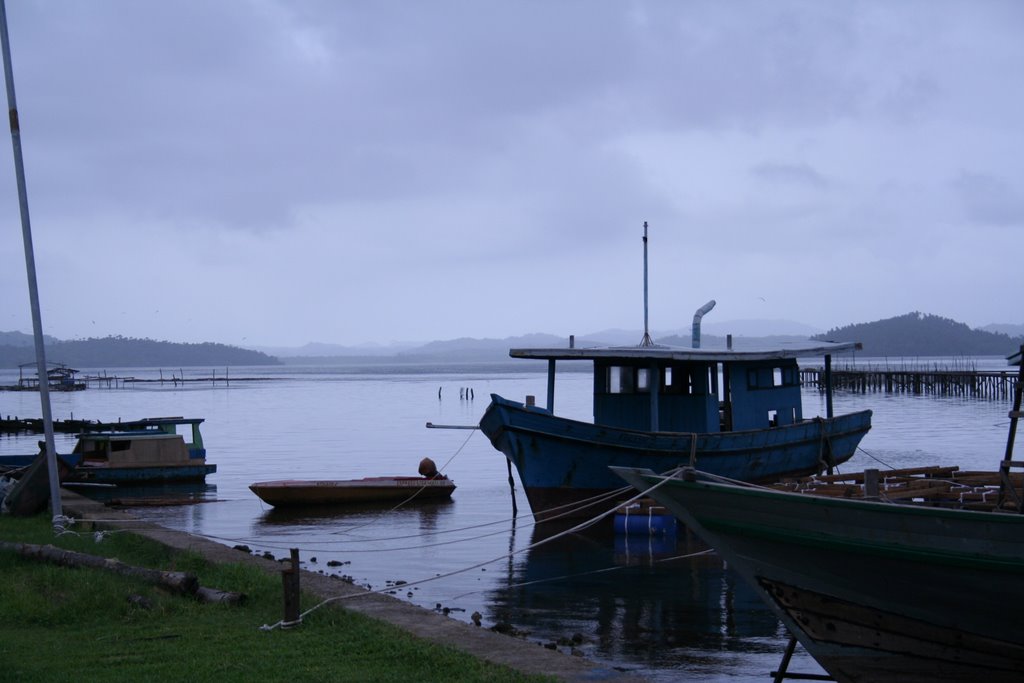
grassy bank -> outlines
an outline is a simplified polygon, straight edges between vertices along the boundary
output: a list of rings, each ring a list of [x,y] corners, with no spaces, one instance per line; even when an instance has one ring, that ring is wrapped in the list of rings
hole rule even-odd
[[[44,544],[117,559],[136,566],[196,573],[202,586],[245,593],[249,598],[243,606],[204,604],[188,597],[170,595],[156,587],[100,570],[67,568],[25,559],[8,550],[0,553],[0,680],[35,681],[114,681],[137,680],[237,681],[267,680],[310,681],[536,681],[548,679],[533,678],[415,638],[389,625],[330,605],[311,613],[297,629],[262,631],[260,625],[276,623],[282,616],[281,579],[244,564],[216,565],[190,553],[175,553],[154,542],[128,533],[109,533],[98,543],[90,533],[53,538],[48,515],[25,519],[0,516],[0,541]],[[303,595],[302,610],[317,604],[314,598]]]

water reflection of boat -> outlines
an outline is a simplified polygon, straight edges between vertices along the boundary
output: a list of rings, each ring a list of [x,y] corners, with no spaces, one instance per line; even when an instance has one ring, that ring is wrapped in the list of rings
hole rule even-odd
[[[176,506],[212,502],[217,501],[217,486],[199,481],[124,486],[69,485],[75,492],[112,507],[130,507],[134,508]]]
[[[423,502],[414,506],[396,508],[389,502],[357,502],[339,506],[330,504],[274,507],[266,510],[260,517],[260,522],[270,525],[284,525],[308,523],[317,526],[347,521],[356,524],[388,515],[393,519],[407,519],[410,515],[417,518],[436,516],[441,511],[455,505],[449,497]]]
[[[510,562],[506,580],[486,597],[488,621],[508,623],[536,638],[555,640],[580,632],[584,640],[576,645],[589,656],[618,661],[645,662],[652,667],[685,665],[686,658],[700,659],[703,650],[758,648],[744,640],[778,639],[779,622],[759,601],[755,592],[730,574],[719,559],[709,553],[670,562],[665,559],[708,550],[696,537],[685,534],[651,544],[650,539],[596,535],[569,534],[528,550],[523,560]],[[535,529],[530,542],[535,543],[549,537],[544,531]]]

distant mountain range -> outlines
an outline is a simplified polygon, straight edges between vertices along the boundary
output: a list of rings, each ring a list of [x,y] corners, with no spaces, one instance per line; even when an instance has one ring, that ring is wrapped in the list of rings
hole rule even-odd
[[[279,360],[264,353],[216,343],[178,343],[115,336],[106,338],[63,341],[44,336],[47,361],[60,363],[77,368],[213,366],[251,366],[280,364]],[[35,361],[33,336],[16,332],[0,332],[0,367],[12,368]]]
[[[991,324],[977,329],[988,332],[1000,334],[1004,334],[1012,338],[1017,338],[1024,337],[1024,324],[1017,325],[1011,324]]]
[[[568,346],[567,337],[535,333],[509,338],[464,338],[424,343],[347,346],[318,343],[293,348],[273,347],[243,348],[214,343],[188,344],[120,337],[65,341],[46,337],[47,360],[83,368],[207,366],[308,365],[312,364],[364,366],[385,363],[443,363],[450,366],[508,361],[509,348]],[[962,356],[1010,356],[1024,343],[1024,324],[993,324],[977,330],[948,318],[914,312],[884,320],[850,325],[817,334],[815,329],[788,321],[736,321],[702,325],[701,345],[706,348],[726,348],[725,333],[733,334],[733,349],[742,349],[810,339],[862,342],[864,355],[884,357]],[[12,368],[34,360],[32,336],[18,332],[0,332],[0,367]],[[629,346],[639,344],[643,331],[610,329],[575,337],[576,347]],[[663,345],[690,347],[691,329],[652,332],[653,339]],[[762,330],[761,335],[744,334],[752,330]]]
[[[555,346],[567,343],[567,337],[535,333],[505,338],[460,338],[452,340],[427,342],[395,342],[388,344],[369,344],[350,346],[311,342],[299,347],[250,346],[249,348],[286,360],[297,357],[302,358],[360,357],[369,358],[410,354],[415,355],[454,351],[480,352],[497,349],[504,352],[513,347]],[[727,322],[707,323],[702,324],[705,340],[721,339],[724,347],[725,334],[763,339],[794,339],[805,340],[822,330],[797,322],[785,320],[736,320]],[[601,346],[636,345],[643,336],[642,330],[608,329],[576,336],[576,343],[581,346]],[[691,328],[651,331],[652,337],[662,343],[672,343],[662,340],[685,339],[685,346],[690,344]]]

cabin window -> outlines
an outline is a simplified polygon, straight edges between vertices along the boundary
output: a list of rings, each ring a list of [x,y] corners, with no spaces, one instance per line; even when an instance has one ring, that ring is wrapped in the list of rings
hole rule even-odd
[[[131,441],[110,441],[111,451],[121,451],[128,450],[131,445]]]
[[[678,394],[687,393],[688,372],[683,369],[674,370],[672,367],[664,367],[664,379],[662,391],[664,393]]]
[[[776,410],[768,410],[768,423],[769,427],[774,427],[778,426],[778,419]]]
[[[649,380],[650,374],[648,368],[640,368],[636,370],[636,388],[638,392],[650,392],[650,384]]]
[[[799,384],[799,377],[796,367],[772,367],[770,368],[752,368],[747,370],[747,378],[748,388],[753,389],[765,389],[776,388],[786,386],[795,386]]]
[[[616,394],[633,393],[635,384],[634,368],[618,366],[612,366],[608,368],[608,393]]]

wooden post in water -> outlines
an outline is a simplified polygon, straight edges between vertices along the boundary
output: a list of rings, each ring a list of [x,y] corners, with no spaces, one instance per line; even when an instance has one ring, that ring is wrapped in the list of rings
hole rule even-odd
[[[824,370],[825,378],[826,400],[826,417],[830,419],[834,417],[832,387],[832,370],[831,355],[827,354],[825,357],[825,365]]]
[[[876,500],[879,498],[879,469],[866,469],[864,472],[864,492],[865,498]]]

